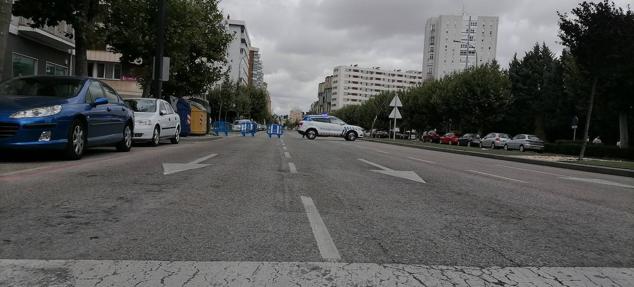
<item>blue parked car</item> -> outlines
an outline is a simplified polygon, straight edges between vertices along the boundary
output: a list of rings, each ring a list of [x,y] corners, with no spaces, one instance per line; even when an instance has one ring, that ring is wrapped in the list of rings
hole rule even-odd
[[[131,149],[134,124],[134,113],[123,101],[114,89],[99,80],[83,77],[57,76],[30,76],[16,78],[0,83],[0,150],[15,149],[41,149],[62,150],[68,159],[80,159],[87,147],[113,145],[119,151],[126,152]]]

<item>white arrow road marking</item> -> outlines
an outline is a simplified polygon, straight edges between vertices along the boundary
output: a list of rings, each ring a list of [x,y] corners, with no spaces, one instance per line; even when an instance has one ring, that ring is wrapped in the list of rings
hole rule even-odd
[[[322,258],[328,261],[337,261],[341,259],[340,255],[335,245],[323,220],[320,215],[311,197],[300,196],[308,217],[310,225],[317,243],[318,248]]]
[[[483,172],[472,170],[466,170],[466,171],[479,174],[484,175],[491,177],[507,180],[516,182],[527,183],[526,181],[510,178],[497,175]]]
[[[587,178],[567,177],[561,177],[561,179],[571,180],[584,182],[591,183],[601,184],[627,188],[634,189],[634,186],[619,183],[600,179]]]
[[[214,157],[218,154],[211,154],[200,158],[188,163],[163,163],[163,174],[166,175],[172,174],[184,171],[201,168],[209,166],[209,164],[202,164],[200,163]]]
[[[415,172],[411,171],[400,171],[394,170],[366,160],[364,159],[357,159],[360,161],[365,163],[376,167],[382,169],[380,170],[372,170],[370,171],[388,175],[395,177],[406,179],[417,182],[422,183],[426,183],[423,179],[418,176]]]

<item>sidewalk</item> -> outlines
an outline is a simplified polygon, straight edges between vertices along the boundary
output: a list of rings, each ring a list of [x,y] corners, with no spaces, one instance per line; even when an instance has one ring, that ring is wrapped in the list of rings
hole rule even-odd
[[[575,157],[551,154],[541,154],[529,152],[525,153],[517,151],[494,150],[471,147],[442,145],[422,142],[413,140],[398,140],[368,138],[364,138],[366,141],[410,147],[449,153],[468,155],[510,161],[564,168],[620,176],[634,177],[634,168],[618,168],[613,166],[628,166],[629,162],[625,162],[596,159],[590,159],[578,162]]]
[[[195,135],[191,135],[189,136],[180,138],[181,142],[202,142],[209,141],[218,140],[223,138],[223,136],[206,135],[202,136]]]

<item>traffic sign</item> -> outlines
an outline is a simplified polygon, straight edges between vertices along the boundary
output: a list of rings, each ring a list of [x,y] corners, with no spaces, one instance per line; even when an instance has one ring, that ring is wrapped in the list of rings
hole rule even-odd
[[[403,106],[399,97],[397,96],[395,96],[390,103],[390,107],[401,107]]]
[[[398,108],[396,107],[395,106],[389,116],[390,119],[402,119],[402,116]]]

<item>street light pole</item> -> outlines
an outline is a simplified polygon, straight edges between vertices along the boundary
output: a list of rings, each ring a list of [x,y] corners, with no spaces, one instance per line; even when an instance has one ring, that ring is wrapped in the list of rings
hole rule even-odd
[[[158,15],[157,36],[156,41],[157,46],[155,51],[154,68],[154,97],[158,99],[162,98],[162,82],[163,62],[165,39],[165,25],[166,17],[165,4],[166,0],[158,0]]]

